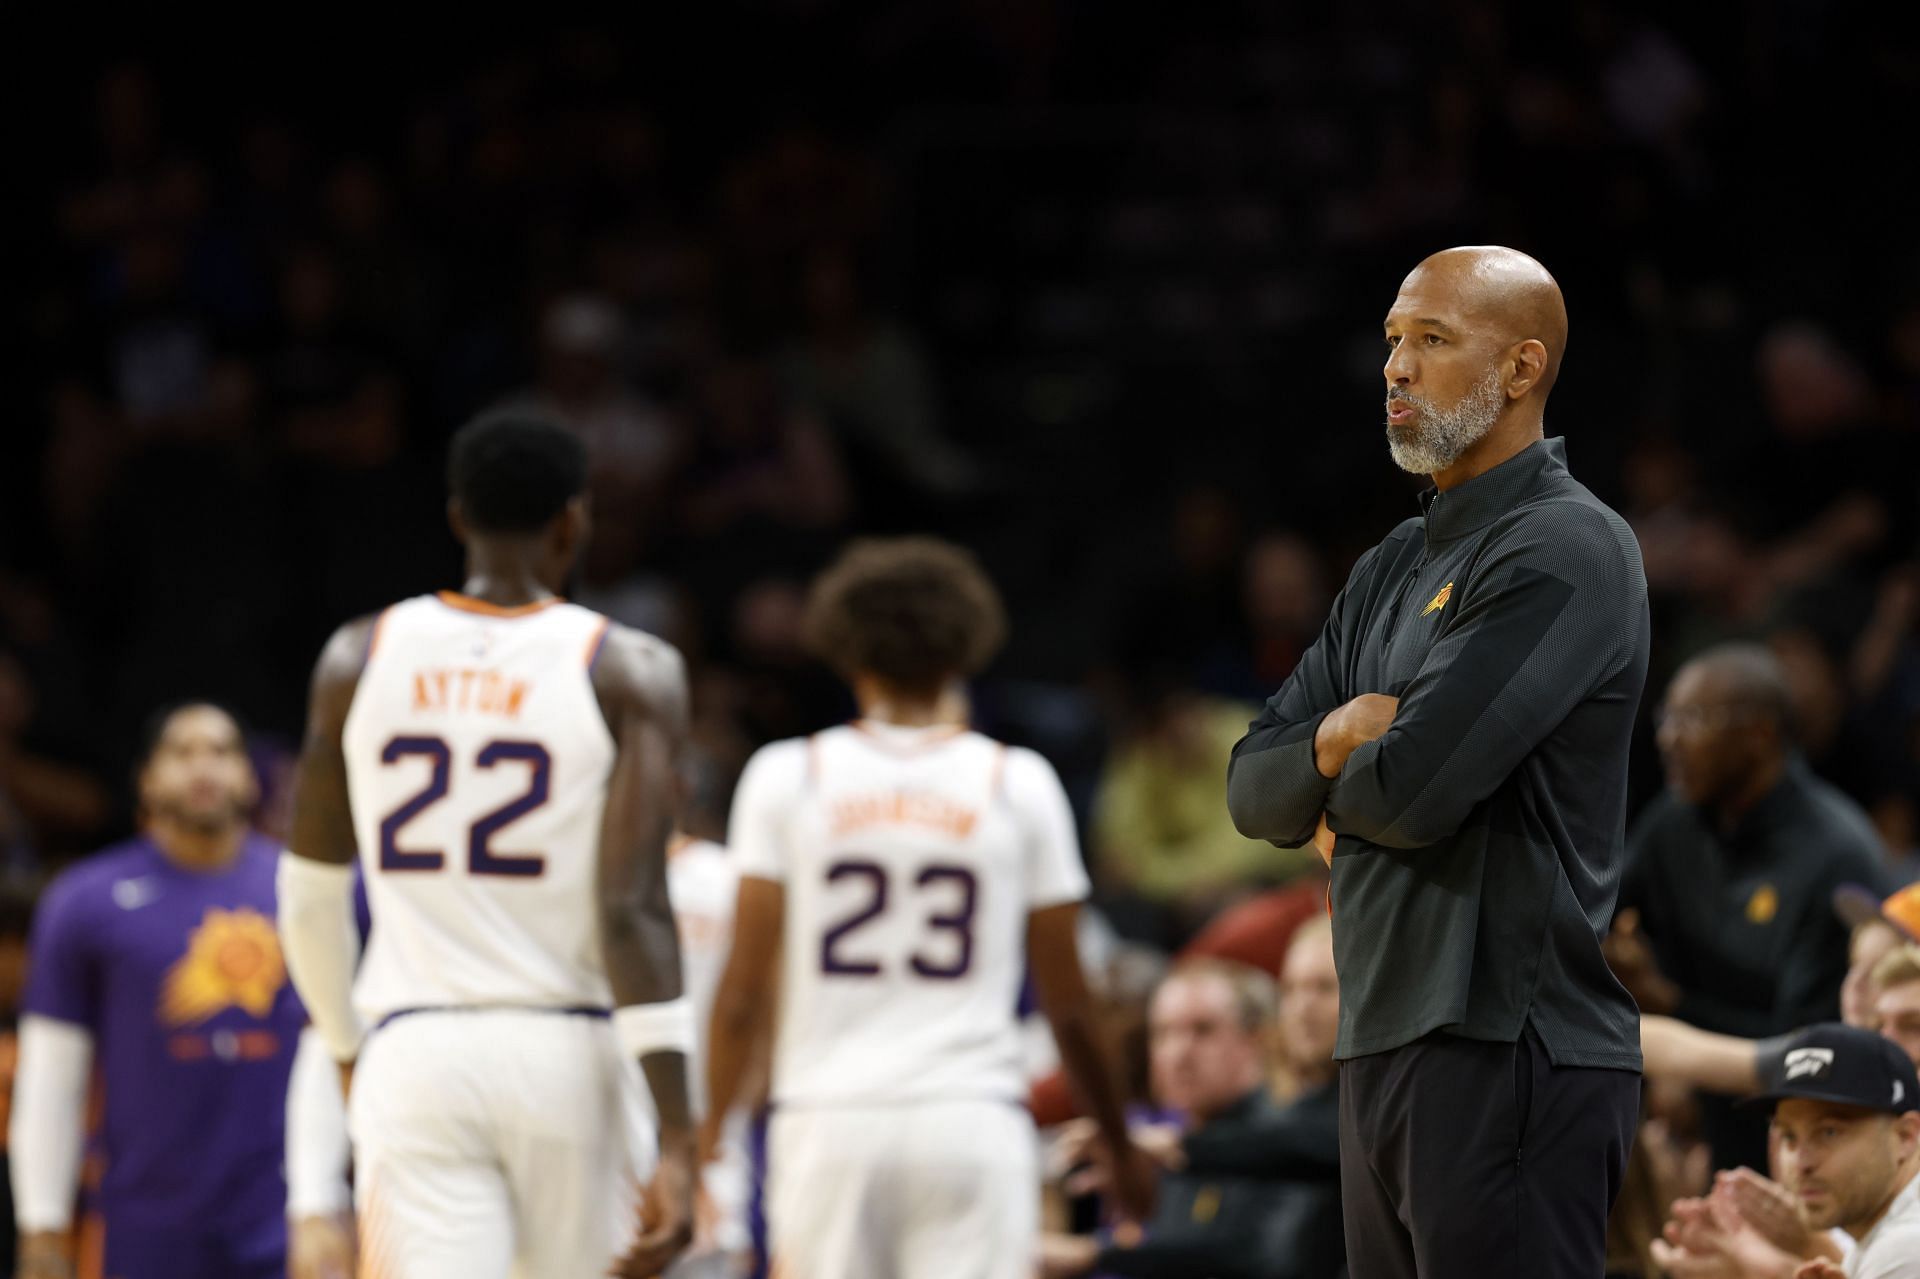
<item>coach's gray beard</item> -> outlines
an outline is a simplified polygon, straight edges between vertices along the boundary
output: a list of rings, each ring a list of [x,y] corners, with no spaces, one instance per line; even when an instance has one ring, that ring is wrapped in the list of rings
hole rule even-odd
[[[1421,410],[1411,432],[1398,433],[1390,424],[1387,431],[1390,452],[1395,463],[1409,473],[1431,475],[1450,466],[1492,429],[1506,400],[1500,382],[1500,369],[1495,365],[1452,408],[1444,410],[1426,400],[1403,392],[1388,399],[1406,401]]]

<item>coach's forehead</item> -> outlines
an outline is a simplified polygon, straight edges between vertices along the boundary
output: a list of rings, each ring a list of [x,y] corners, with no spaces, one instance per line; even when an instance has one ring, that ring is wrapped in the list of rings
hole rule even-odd
[[[1404,279],[1388,320],[1403,324],[1428,319],[1465,323],[1508,339],[1538,338],[1556,355],[1565,342],[1566,322],[1564,303],[1558,285],[1540,263],[1524,253],[1498,246],[1475,246],[1446,249],[1425,259]]]

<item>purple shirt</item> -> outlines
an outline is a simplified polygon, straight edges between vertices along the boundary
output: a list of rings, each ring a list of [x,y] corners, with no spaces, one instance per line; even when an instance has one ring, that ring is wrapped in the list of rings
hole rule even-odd
[[[284,1217],[283,1149],[286,1092],[297,1040],[306,1018],[281,958],[275,923],[276,844],[253,833],[230,868],[204,874],[176,866],[145,837],[107,850],[67,870],[47,889],[34,918],[24,1012],[59,1019],[91,1031],[106,1097],[101,1143],[107,1161],[98,1203],[108,1221],[178,1229],[235,1229]]]

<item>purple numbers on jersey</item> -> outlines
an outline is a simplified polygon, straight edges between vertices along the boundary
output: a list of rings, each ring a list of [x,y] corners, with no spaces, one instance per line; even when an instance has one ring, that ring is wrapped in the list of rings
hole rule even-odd
[[[973,946],[973,922],[977,906],[978,878],[966,867],[936,863],[922,869],[913,882],[923,892],[946,890],[948,907],[928,915],[924,922],[929,931],[953,935],[945,953],[929,956],[916,950],[906,963],[916,975],[933,980],[952,980],[965,976],[971,969]],[[843,947],[852,934],[887,910],[891,884],[885,867],[867,860],[843,859],[828,867],[825,880],[830,884],[851,880],[865,884],[864,903],[823,934],[821,944],[821,968],[825,974],[843,976],[877,976],[885,967],[879,958],[851,957]]]
[[[429,783],[418,793],[398,807],[380,823],[380,866],[384,872],[438,871],[444,867],[444,854],[438,851],[410,852],[398,847],[399,831],[426,809],[446,796],[449,789],[451,753],[446,741],[435,737],[400,736],[390,740],[380,756],[384,764],[392,765],[405,758],[424,757],[433,763]]]
[[[492,854],[488,846],[494,834],[547,802],[550,796],[551,758],[547,749],[536,743],[524,741],[494,741],[483,748],[475,761],[480,768],[490,769],[503,762],[522,763],[530,768],[528,792],[475,822],[470,833],[469,863],[472,873],[528,877],[541,875],[545,868],[545,858],[538,855],[509,856]]]
[[[850,879],[862,880],[868,885],[868,903],[823,934],[821,949],[822,971],[832,975],[865,976],[878,975],[883,969],[877,960],[848,958],[836,952],[836,946],[850,934],[885,911],[888,898],[888,877],[883,867],[870,862],[849,860],[836,863],[827,870],[826,879],[831,884]]]
[[[955,939],[948,959],[944,962],[927,959],[917,952],[910,960],[912,971],[924,977],[943,980],[957,979],[965,975],[971,967],[973,940],[972,924],[977,902],[977,878],[969,868],[950,865],[930,865],[922,870],[915,881],[922,890],[941,883],[954,886],[953,909],[930,915],[925,922],[929,929],[952,933]]]
[[[472,874],[533,878],[545,872],[544,856],[494,854],[490,841],[500,831],[549,801],[552,765],[550,752],[537,742],[492,741],[480,750],[475,762],[478,768],[491,769],[503,763],[525,764],[529,770],[527,791],[474,822],[469,834],[468,865]],[[380,822],[380,866],[383,871],[436,871],[445,868],[445,854],[441,851],[408,851],[397,846],[401,829],[449,794],[452,756],[450,745],[440,738],[402,736],[391,739],[381,753],[382,762],[391,765],[409,757],[429,758],[433,767],[427,785]]]

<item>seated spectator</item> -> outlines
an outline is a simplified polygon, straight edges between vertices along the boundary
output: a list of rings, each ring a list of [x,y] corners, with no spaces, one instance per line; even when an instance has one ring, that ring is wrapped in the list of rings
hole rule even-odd
[[[1163,981],[1152,1002],[1149,1048],[1155,1101],[1186,1116],[1182,1129],[1144,1130],[1140,1138],[1168,1164],[1155,1213],[1141,1230],[1123,1226],[1104,1237],[1044,1236],[1041,1273],[1048,1276],[1099,1275],[1157,1277],[1196,1275],[1319,1278],[1343,1273],[1344,1243],[1338,1197],[1337,1069],[1332,1056],[1339,1015],[1329,925],[1319,920],[1298,929],[1283,971],[1279,1019],[1286,1068],[1297,1092],[1289,1103],[1277,1106],[1263,1084],[1269,987],[1253,970],[1215,960],[1185,960]]]
[[[787,390],[843,443],[851,467],[862,476],[861,489],[883,500],[896,493],[897,515],[910,521],[924,518],[925,500],[962,496],[980,484],[979,466],[944,433],[931,367],[918,341],[905,329],[876,315],[868,303],[852,253],[831,247],[815,252],[805,265],[802,288],[806,335],[779,355],[778,370]]]
[[[1808,769],[1795,748],[1787,681],[1775,656],[1757,645],[1724,645],[1695,658],[1673,678],[1660,713],[1659,746],[1668,771],[1668,791],[1647,808],[1631,834],[1615,924],[1605,949],[1615,973],[1645,1012],[1669,1014],[1707,1030],[1751,1038],[1782,1034],[1839,1014],[1838,997],[1847,965],[1847,932],[1829,905],[1842,883],[1880,884],[1880,846],[1870,822],[1859,807]],[[1758,1164],[1764,1156],[1764,1129],[1705,1098],[1701,1114],[1719,1167]]]
[[[1118,747],[1105,768],[1093,805],[1093,842],[1100,889],[1111,897],[1116,925],[1125,933],[1164,944],[1178,943],[1231,898],[1256,886],[1286,882],[1317,865],[1314,851],[1279,849],[1264,841],[1248,839],[1234,827],[1226,802],[1226,774],[1221,764],[1246,728],[1248,708],[1171,688],[1146,700],[1126,741]]]
[[[1830,1023],[1810,1027],[1777,1047],[1762,1065],[1768,1089],[1756,1102],[1772,1102],[1772,1168],[1785,1196],[1762,1187],[1752,1177],[1722,1176],[1709,1198],[1677,1200],[1664,1238],[1653,1245],[1654,1259],[1677,1279],[1717,1276],[1763,1279],[1920,1279],[1920,1074],[1893,1043],[1866,1030]],[[1799,1214],[1784,1210],[1790,1195]]]

